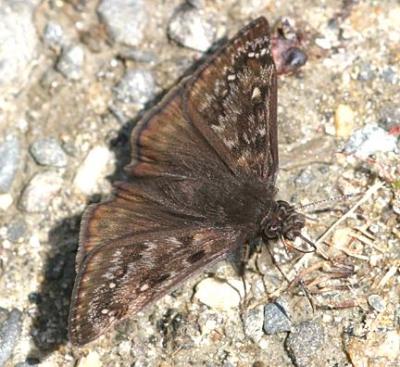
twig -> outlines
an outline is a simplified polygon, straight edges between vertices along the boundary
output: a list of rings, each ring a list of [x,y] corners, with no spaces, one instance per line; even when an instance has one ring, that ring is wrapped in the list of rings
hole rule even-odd
[[[315,242],[315,244],[318,248],[318,244],[322,243],[333,231],[335,228],[343,222],[356,211],[356,209],[362,205],[365,202],[376,192],[384,185],[382,182],[377,182],[371,187],[366,191],[362,198],[360,198],[358,202],[348,211],[327,229],[324,234],[322,234]]]
[[[317,247],[317,252],[324,254],[324,253],[319,245],[332,233],[334,229],[342,223],[351,215],[355,212],[358,207],[359,207],[365,202],[376,192],[384,185],[382,182],[377,182],[364,193],[363,197],[359,199],[357,203],[353,205],[353,207],[348,211],[328,228],[315,242],[315,246]],[[313,254],[306,254],[300,258],[300,259],[295,265],[292,270],[287,276],[291,279],[293,276],[293,274],[296,274],[300,268],[304,266],[304,264],[310,260]]]

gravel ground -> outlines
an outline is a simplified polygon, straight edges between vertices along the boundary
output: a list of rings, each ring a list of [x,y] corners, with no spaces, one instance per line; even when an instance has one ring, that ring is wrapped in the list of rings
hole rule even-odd
[[[400,113],[400,5],[398,1],[343,1],[193,0],[189,1],[125,0],[32,0],[26,1],[0,0],[0,366],[225,366],[400,366],[400,161],[399,157]],[[263,14],[272,24],[286,16],[300,34],[309,61],[297,74],[279,77],[279,122],[281,167],[279,179],[280,197],[300,206],[322,200],[331,200],[300,209],[310,217],[304,234],[315,241],[339,219],[344,218],[319,244],[317,254],[286,253],[281,244],[270,244],[279,267],[293,283],[289,286],[263,246],[252,258],[245,277],[247,293],[244,300],[243,283],[227,261],[205,270],[151,307],[116,326],[109,333],[83,348],[73,348],[67,340],[66,322],[74,276],[74,262],[81,215],[87,204],[108,197],[113,180],[124,178],[121,169],[129,160],[128,134],[143,112],[150,107],[217,41],[236,32],[251,19]]]

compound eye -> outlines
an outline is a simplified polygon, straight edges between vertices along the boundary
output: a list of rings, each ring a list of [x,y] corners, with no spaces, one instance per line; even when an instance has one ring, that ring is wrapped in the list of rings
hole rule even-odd
[[[263,231],[266,238],[269,239],[274,239],[278,238],[281,232],[282,228],[281,226],[275,223],[270,223],[265,227],[264,231]]]

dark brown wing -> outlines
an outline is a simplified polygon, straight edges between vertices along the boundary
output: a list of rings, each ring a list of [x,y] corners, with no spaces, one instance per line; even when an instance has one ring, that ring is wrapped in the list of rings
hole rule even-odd
[[[219,178],[230,173],[227,162],[231,158],[227,156],[222,159],[216,155],[215,149],[207,141],[191,122],[186,118],[183,112],[182,85],[178,85],[167,94],[160,103],[147,114],[134,129],[131,136],[132,162],[125,168],[132,176],[148,177],[197,178],[207,176],[211,178]]]
[[[159,105],[143,118],[139,125],[135,127],[131,138],[132,154],[132,163],[127,167],[127,171],[136,176],[162,176],[203,177],[206,173],[213,179],[212,175],[225,174],[227,167],[236,177],[245,174],[257,177],[265,182],[274,183],[278,165],[276,110],[277,87],[275,67],[271,53],[269,27],[265,18],[258,18],[243,29],[226,45],[217,51],[194,73],[192,77],[183,81],[165,97]]]
[[[194,274],[200,269],[221,259],[227,254],[227,250],[236,248],[245,238],[240,231],[229,228],[187,228],[179,231],[166,231],[126,238],[97,247],[83,260],[75,283],[69,320],[69,332],[71,343],[78,345],[83,345],[96,338],[116,322],[140,310],[169,292],[181,282]]]
[[[155,179],[150,183],[145,180],[138,179],[130,183],[116,183],[113,197],[107,201],[89,206],[84,213],[81,224],[79,249],[76,259],[76,270],[79,271],[83,258],[98,246],[117,243],[124,238],[132,238],[139,234],[150,233],[181,228],[188,223],[201,225],[204,220],[195,209],[186,208],[184,204],[188,201],[173,191],[180,188],[173,182],[163,183],[162,188]]]
[[[261,17],[252,22],[244,28],[224,47],[218,51],[199,69],[195,73],[185,86],[184,109],[187,117],[213,145],[221,157],[226,156],[228,151],[240,170],[259,177],[264,181],[274,182],[278,166],[277,133],[277,90],[276,71],[271,51],[270,33],[268,23],[265,18]]]

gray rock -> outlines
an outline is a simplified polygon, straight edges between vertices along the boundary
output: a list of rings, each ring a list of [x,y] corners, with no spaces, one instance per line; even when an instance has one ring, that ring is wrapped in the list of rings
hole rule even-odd
[[[4,365],[10,357],[19,338],[21,333],[21,326],[22,322],[21,320],[22,316],[21,312],[17,309],[13,309],[8,315],[7,319],[0,324],[0,366]]]
[[[126,103],[130,103],[132,102],[140,105],[144,104],[153,98],[155,94],[155,83],[154,79],[152,75],[149,71],[140,69],[136,69],[134,70],[128,70],[114,89],[115,94],[117,99]]]
[[[48,172],[39,173],[34,176],[26,187],[23,192],[20,200],[20,204],[21,208],[27,212],[42,212],[48,209],[49,204],[53,198],[60,190],[63,184],[63,180],[58,173],[50,171],[46,171]]]
[[[120,52],[119,55],[121,58],[145,63],[153,64],[156,62],[157,58],[156,54],[151,51],[147,51],[136,49],[129,48]]]
[[[386,105],[383,105],[380,110],[379,113],[379,125],[385,129],[386,130],[388,130],[394,126],[398,126],[397,125],[400,120],[400,106],[395,104],[390,104]]]
[[[16,218],[15,218],[8,224],[7,229],[7,239],[12,242],[18,242],[19,239],[23,238],[27,230],[27,224],[23,218],[19,217],[18,217]]]
[[[382,72],[382,77],[383,79],[386,83],[395,84],[399,81],[398,73],[391,67],[386,67]]]
[[[111,37],[114,41],[126,44],[132,46],[136,46],[140,44],[143,38],[148,18],[144,0],[102,0],[97,10],[102,21],[104,22]]]
[[[314,180],[315,180],[315,176],[312,171],[311,169],[305,168],[307,169],[302,169],[298,175],[294,179],[294,181],[295,185],[299,187],[308,185],[309,184]]]
[[[395,151],[397,143],[397,137],[388,133],[387,131],[376,125],[371,124],[367,125],[360,129],[355,131],[349,139],[345,147],[345,152],[354,154],[358,157],[363,159],[379,151],[384,152]]]
[[[49,166],[60,167],[64,167],[67,163],[67,157],[65,153],[62,149],[57,140],[53,138],[43,138],[35,141],[30,147],[30,151],[33,157],[38,164]]]
[[[0,95],[3,97],[19,91],[25,84],[28,80],[31,71],[34,65],[34,60],[37,54],[38,39],[35,26],[33,23],[33,17],[34,5],[29,1],[0,0],[0,77]]]
[[[11,186],[13,182],[19,165],[21,152],[20,151],[20,144],[18,139],[13,135],[8,135],[3,143],[0,144],[0,192],[4,193],[10,190]]]
[[[357,76],[357,79],[361,81],[366,81],[371,80],[375,77],[375,73],[373,69],[372,68],[371,64],[362,64],[360,67],[360,69]]]
[[[299,367],[305,367],[310,365],[314,359],[318,358],[318,350],[323,346],[325,337],[324,334],[324,330],[321,324],[315,321],[306,321],[296,326],[294,330],[289,335],[286,341],[286,348],[294,364]]]
[[[48,46],[53,48],[60,47],[64,44],[65,39],[64,34],[64,32],[60,24],[59,24],[55,22],[49,21],[46,25],[44,29],[43,36],[44,41]]]
[[[292,326],[291,321],[285,312],[284,306],[277,302],[275,303],[270,303],[265,306],[264,311],[264,322],[263,329],[266,334],[270,335],[275,334],[281,332],[285,332],[290,331]]]
[[[170,20],[168,27],[168,34],[171,39],[186,47],[203,52],[210,48],[215,41],[217,36],[217,31],[213,15],[208,14],[201,10],[188,6],[180,8],[173,16]]]
[[[82,69],[84,62],[85,57],[85,53],[83,47],[79,45],[72,45],[64,48],[56,66],[57,70],[61,72],[66,78],[73,80],[77,80],[81,78],[82,74]]]
[[[193,7],[197,8],[201,9],[199,8],[204,8],[206,6],[205,1],[206,0],[186,0],[186,3]]]
[[[368,296],[368,302],[371,307],[378,312],[382,312],[385,310],[386,306],[385,300],[380,296],[378,295],[373,295],[375,294]]]
[[[258,343],[261,338],[262,338],[263,334],[263,322],[264,318],[263,307],[256,307],[256,308],[249,310],[244,320],[244,329],[247,336],[251,338],[254,342]]]

